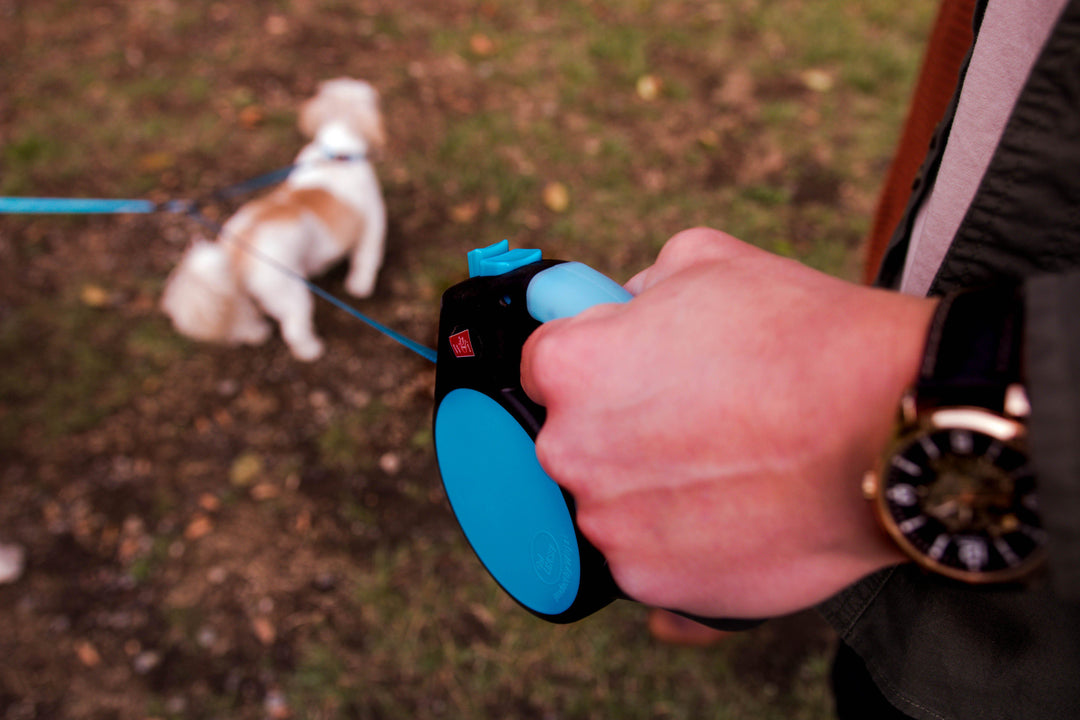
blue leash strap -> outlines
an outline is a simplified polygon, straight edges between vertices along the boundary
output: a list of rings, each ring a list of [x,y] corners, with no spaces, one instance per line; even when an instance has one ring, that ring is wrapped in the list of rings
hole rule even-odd
[[[184,213],[218,234],[223,229],[219,224],[209,220],[199,211],[197,202],[174,200],[162,203],[137,199],[103,199],[24,197],[0,197],[0,214],[103,214],[173,212]],[[313,293],[434,364],[437,359],[437,352],[376,321],[319,287],[302,275],[251,247],[241,243],[243,249],[304,284]],[[281,182],[296,168],[294,164],[214,193],[215,198],[226,199]],[[336,161],[358,159],[351,157],[328,159]]]

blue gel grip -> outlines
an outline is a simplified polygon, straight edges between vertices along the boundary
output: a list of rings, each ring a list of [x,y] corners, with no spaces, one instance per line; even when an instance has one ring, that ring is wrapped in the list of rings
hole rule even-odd
[[[625,288],[601,273],[579,262],[565,262],[541,271],[532,278],[526,292],[527,310],[532,317],[542,323],[561,318],[571,317],[594,305],[609,303],[623,303],[633,298]]]

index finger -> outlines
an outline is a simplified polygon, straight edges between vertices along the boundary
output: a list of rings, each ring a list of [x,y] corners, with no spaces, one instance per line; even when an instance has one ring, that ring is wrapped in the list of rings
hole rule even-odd
[[[549,408],[553,399],[568,395],[572,396],[593,380],[597,368],[604,367],[598,358],[605,346],[611,343],[608,320],[626,311],[628,304],[618,303],[604,303],[589,308],[574,316],[545,322],[528,337],[522,349],[521,372],[521,384],[527,395],[539,404]]]

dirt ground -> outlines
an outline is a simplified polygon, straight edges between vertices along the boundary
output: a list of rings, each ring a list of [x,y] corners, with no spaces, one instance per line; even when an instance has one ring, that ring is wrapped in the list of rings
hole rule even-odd
[[[361,664],[372,643],[372,616],[356,589],[355,572],[400,547],[462,547],[439,484],[430,437],[434,367],[331,306],[320,302],[315,320],[328,351],[318,363],[297,363],[276,336],[262,349],[209,347],[178,338],[157,307],[163,281],[198,226],[181,215],[148,216],[0,219],[0,349],[5,355],[0,402],[0,544],[18,547],[26,560],[17,580],[0,586],[0,718],[283,717],[335,715],[302,706],[297,676],[312,667],[305,653],[317,639],[332,636],[344,667]],[[104,196],[138,192],[160,198],[221,187],[287,163],[300,141],[291,124],[296,105],[326,76],[367,77],[384,91],[391,144],[380,168],[391,218],[387,258],[375,298],[358,304],[363,311],[427,345],[434,344],[440,290],[465,275],[464,251],[502,239],[485,235],[504,220],[497,202],[418,172],[415,158],[435,157],[448,123],[498,102],[481,73],[463,72],[460,56],[438,48],[441,27],[465,37],[465,56],[490,52],[472,24],[478,15],[488,28],[511,22],[496,3],[288,3],[185,3],[158,2],[24,3],[3,0],[1,124],[7,174],[25,157],[83,157],[71,172],[28,162],[21,194]],[[765,631],[758,646],[739,655],[735,671],[784,685],[807,655],[829,647],[829,632],[805,616]],[[775,176],[780,168],[724,148],[711,162],[685,171],[716,186]],[[827,208],[851,201],[839,177],[823,177],[820,163],[797,175],[795,200]],[[116,119],[185,118],[148,139],[134,126],[126,157],[95,133]],[[544,242],[560,219],[541,205],[512,217],[524,239]],[[445,586],[476,582],[471,560],[436,555],[428,570]],[[455,612],[450,632],[464,644],[492,633],[487,609]],[[34,97],[55,117],[89,104],[82,129],[45,121]],[[612,269],[640,267],[654,247],[635,246],[612,257]],[[651,143],[674,142],[704,106],[649,136]],[[150,99],[122,95],[143,75],[170,85]],[[84,134],[38,149],[25,139],[58,127]],[[551,716],[510,699],[493,716]],[[406,671],[386,671],[378,679],[386,693],[410,679]],[[433,716],[440,699],[413,698],[413,717]],[[343,298],[343,267],[320,280],[321,286]],[[378,707],[338,707],[339,716],[380,717]],[[764,87],[765,93],[807,94],[798,84]],[[236,204],[217,203],[207,211],[223,218]],[[694,10],[674,3],[668,22]],[[663,182],[642,167],[641,186]],[[716,78],[704,78],[701,93],[715,91]],[[389,578],[389,586],[407,587],[411,577]],[[672,60],[671,73],[695,71]],[[474,218],[492,216],[479,233]]]

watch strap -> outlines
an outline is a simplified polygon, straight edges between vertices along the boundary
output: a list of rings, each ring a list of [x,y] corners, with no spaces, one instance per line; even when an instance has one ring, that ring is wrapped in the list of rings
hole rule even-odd
[[[1000,412],[1004,408],[1006,389],[1023,378],[1022,355],[1024,303],[1022,287],[1018,284],[964,290],[952,293],[943,298],[935,312],[928,335],[918,381],[915,388],[917,407],[968,406],[981,407]]]

